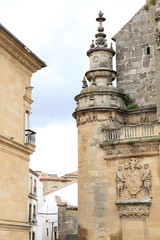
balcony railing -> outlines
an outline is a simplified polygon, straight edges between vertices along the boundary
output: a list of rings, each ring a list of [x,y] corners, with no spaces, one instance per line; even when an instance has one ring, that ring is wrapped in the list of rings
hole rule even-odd
[[[35,138],[36,132],[33,131],[29,129],[26,129],[25,132],[25,143],[29,143],[30,144],[35,145]]]
[[[104,140],[114,141],[117,140],[125,139],[136,138],[147,137],[158,136],[160,133],[160,128],[158,124],[153,124],[151,125],[144,125],[132,126],[128,126],[117,129],[103,129],[104,135],[105,133]]]

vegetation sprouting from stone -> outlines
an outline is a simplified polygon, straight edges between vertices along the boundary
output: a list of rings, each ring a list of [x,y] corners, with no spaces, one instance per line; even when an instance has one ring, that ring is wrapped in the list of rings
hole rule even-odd
[[[148,11],[149,9],[149,5],[147,4],[144,5],[144,10]]]
[[[129,105],[128,108],[129,109],[134,109],[138,108],[138,105],[134,103],[134,104]]]
[[[129,94],[125,94],[123,98],[125,105],[128,106],[131,101],[131,98]]]
[[[156,5],[156,2],[158,1],[154,0],[149,0],[149,3],[153,5]]]
[[[136,143],[132,141],[128,141],[127,144],[130,145],[134,145]]]

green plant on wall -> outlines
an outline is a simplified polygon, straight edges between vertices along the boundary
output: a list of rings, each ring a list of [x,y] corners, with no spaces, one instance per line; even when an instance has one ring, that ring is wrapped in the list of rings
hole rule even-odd
[[[153,5],[156,5],[156,2],[158,1],[154,0],[149,0],[149,3]]]
[[[131,100],[131,99],[129,94],[125,94],[123,98],[125,105],[128,106]]]
[[[130,145],[134,145],[136,143],[132,141],[128,141],[127,144]]]
[[[147,4],[144,5],[144,10],[148,11],[149,9],[149,5]]]
[[[134,109],[138,108],[138,105],[134,103],[134,104],[129,105],[128,108],[128,109],[132,110],[130,109]]]

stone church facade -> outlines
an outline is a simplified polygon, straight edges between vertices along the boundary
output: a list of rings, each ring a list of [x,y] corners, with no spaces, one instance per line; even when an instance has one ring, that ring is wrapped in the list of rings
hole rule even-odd
[[[75,98],[77,106],[73,115],[77,121],[78,133],[78,163],[79,193],[78,210],[79,240],[160,240],[160,155],[160,127],[159,123],[160,119],[160,57],[160,1],[147,1],[146,5],[112,38],[116,43],[116,50],[117,58],[116,60],[117,72],[113,69],[112,59],[115,54],[112,45],[108,46],[104,30],[103,23],[105,19],[101,11],[96,19],[99,23],[98,32],[87,53],[90,61],[90,69],[85,74],[83,81],[83,89]],[[117,82],[115,87],[113,83],[115,77]]]
[[[29,116],[30,118],[32,100],[31,95],[32,92],[31,79],[32,74],[43,67],[45,67],[45,63],[42,61],[4,27],[5,26],[0,25],[0,116],[1,114],[0,123],[0,193],[0,239],[7,240],[29,240],[29,235],[30,227],[29,220],[28,197],[29,162],[30,156],[35,150],[35,133],[30,129],[29,122]]]

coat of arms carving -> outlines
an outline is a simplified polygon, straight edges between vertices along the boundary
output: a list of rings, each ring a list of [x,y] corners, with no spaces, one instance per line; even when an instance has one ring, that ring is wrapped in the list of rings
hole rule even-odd
[[[116,176],[117,198],[125,198],[129,199],[134,198],[152,198],[151,191],[151,177],[152,179],[151,172],[149,166],[149,164],[143,164],[145,165],[140,164],[140,160],[136,158],[131,158],[128,163],[129,164],[119,165],[118,168]]]
[[[134,215],[138,215],[139,214],[136,209],[138,209],[145,205],[149,207],[151,203],[152,196],[151,189],[152,187],[151,182],[152,178],[151,171],[149,165],[150,164],[144,163],[146,164],[141,164],[140,160],[136,158],[131,158],[128,162],[118,166],[117,172],[116,175],[116,185],[117,201],[116,203],[121,211],[122,216],[122,209],[124,209],[125,209],[125,216],[126,214],[126,209],[133,208],[134,210]],[[125,207],[124,206],[128,206],[127,208]],[[146,215],[146,211],[144,214]],[[122,207],[123,204],[123,208]]]

